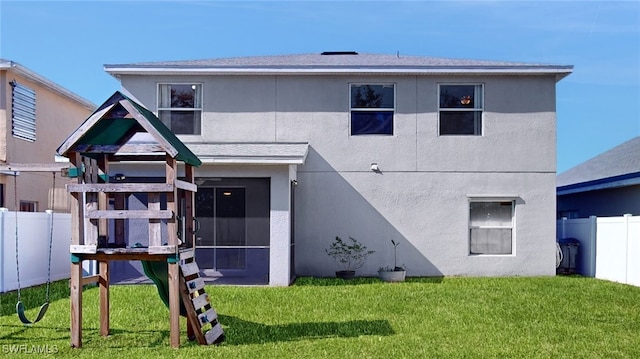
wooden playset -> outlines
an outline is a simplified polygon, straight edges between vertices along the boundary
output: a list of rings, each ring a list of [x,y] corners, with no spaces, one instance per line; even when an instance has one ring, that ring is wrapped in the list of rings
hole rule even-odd
[[[223,331],[200,276],[194,253],[194,193],[198,190],[194,180],[194,168],[202,163],[151,111],[120,92],[116,92],[103,104],[74,132],[58,147],[58,153],[70,159],[69,176],[77,176],[77,182],[66,186],[71,195],[72,235],[70,248],[71,256],[71,345],[78,348],[82,346],[82,313],[83,285],[96,282],[99,287],[100,313],[100,335],[109,336],[109,302],[110,262],[120,260],[138,260],[148,263],[166,263],[166,287],[169,311],[170,345],[175,348],[180,347],[180,315],[181,301],[187,318],[187,334],[202,344],[219,343],[224,337]],[[109,169],[110,164],[128,162],[132,165],[153,163],[165,176],[155,176],[145,183],[128,183],[123,175],[113,175]],[[129,220],[147,220],[149,238],[127,238],[126,228]],[[127,197],[133,194],[146,196],[148,205],[146,210],[127,210]],[[82,261],[95,260],[98,264],[98,275],[83,278]],[[127,242],[148,242],[148,247],[126,246]]]

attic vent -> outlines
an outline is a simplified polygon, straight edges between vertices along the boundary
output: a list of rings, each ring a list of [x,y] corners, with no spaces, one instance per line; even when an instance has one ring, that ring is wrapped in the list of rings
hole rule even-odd
[[[12,87],[12,133],[13,137],[19,138],[33,143],[36,139],[36,94],[34,90],[13,80],[10,83]]]
[[[359,54],[355,51],[324,51],[326,52],[322,52],[321,55],[357,55]]]

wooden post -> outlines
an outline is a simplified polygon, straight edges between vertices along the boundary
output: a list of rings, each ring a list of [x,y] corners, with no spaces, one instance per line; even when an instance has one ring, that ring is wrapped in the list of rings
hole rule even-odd
[[[71,266],[70,291],[70,299],[71,321],[70,325],[71,331],[71,346],[75,348],[80,348],[82,345],[82,286],[81,282],[82,272],[82,262],[80,261],[77,263],[72,263]]]
[[[169,293],[170,327],[170,345],[174,348],[179,348],[180,344],[180,299],[179,276],[179,266],[177,262],[169,262],[168,267]]]
[[[193,213],[194,215],[195,202],[194,204],[195,198],[194,193],[190,191],[184,191],[185,203],[185,237],[183,240],[188,248],[193,248],[195,244],[194,218]],[[195,171],[193,166],[189,164],[185,164],[185,173],[186,181],[190,183],[194,183],[195,177]]]
[[[70,318],[71,346],[77,348],[82,347],[82,285],[81,281],[82,277],[82,261],[78,258],[72,258],[70,276]],[[82,216],[84,212],[81,193],[73,193],[71,200],[72,226],[71,231],[71,245],[84,245],[84,240],[83,234],[84,228],[84,220]],[[80,154],[76,153],[75,156],[71,156],[70,160],[76,168],[81,168],[82,163]],[[82,183],[82,176],[78,176],[78,183]]]
[[[105,336],[109,336],[110,326],[110,301],[109,284],[110,280],[109,265],[109,260],[98,260],[99,268],[99,286],[100,308],[100,335]]]
[[[176,203],[177,193],[177,188],[175,185],[177,178],[177,163],[175,159],[167,155],[166,157],[165,176],[167,184],[173,184],[173,191],[167,194],[167,210],[172,211],[173,213],[173,217],[167,221],[168,237],[169,245],[178,246],[177,231],[176,221],[177,209]]]
[[[98,225],[98,238],[102,238],[106,245],[109,241],[108,225],[108,221],[105,217],[99,220]],[[104,155],[99,158],[98,163],[98,167],[100,171],[105,174],[106,178],[104,182],[109,182],[108,175],[108,160],[107,155]],[[108,197],[107,193],[102,192],[98,194],[98,210],[106,210],[108,207]]]
[[[161,220],[157,219],[149,219],[148,225],[149,227],[149,247],[157,247],[162,245],[161,234]],[[159,193],[147,193],[148,202],[148,210],[159,211],[161,207],[160,204],[160,197]]]
[[[180,345],[180,298],[179,275],[179,264],[175,261],[170,261],[168,265],[169,295],[170,325],[170,343],[173,348],[178,348]],[[176,200],[177,188],[174,186],[177,179],[177,163],[175,158],[167,155],[165,169],[166,183],[174,184],[173,192],[167,194],[167,210],[172,211],[173,215],[171,219],[167,220],[168,238],[169,245],[177,249],[178,244],[176,222],[176,217],[177,209],[175,200]]]
[[[98,225],[98,219],[82,218],[85,222],[86,229],[85,238],[85,244],[90,245],[97,245],[99,248],[98,237],[99,232]],[[85,211],[94,211],[98,209],[98,193],[91,192],[93,193],[85,193],[86,201]]]
[[[125,243],[125,219],[115,219],[114,230],[115,242],[117,246],[123,246]],[[126,195],[123,193],[117,193],[113,196],[115,197],[114,206],[116,210],[125,210],[126,204]]]

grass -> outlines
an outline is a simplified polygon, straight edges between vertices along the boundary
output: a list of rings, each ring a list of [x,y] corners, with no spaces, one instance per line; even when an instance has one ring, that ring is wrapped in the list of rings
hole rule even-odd
[[[69,305],[67,281],[52,284],[51,304],[46,317],[30,328],[21,325],[14,312],[16,293],[6,293],[0,297],[0,349],[5,355],[11,347],[23,345],[22,355],[29,356],[28,350],[49,350],[52,356],[154,358],[292,358],[356,357],[361,358],[479,358],[640,358],[640,288],[591,278],[565,276],[532,278],[411,278],[403,283],[382,283],[373,277],[350,280],[299,278],[295,285],[285,288],[218,286],[206,286],[226,333],[226,340],[221,346],[202,346],[186,341],[185,323],[182,318],[181,349],[175,350],[169,347],[168,311],[157,295],[155,286],[111,286],[111,336],[100,337],[98,331],[98,290],[94,287],[85,288],[84,299],[83,349],[69,348]],[[22,297],[30,318],[34,317],[45,295],[41,287],[22,290]]]

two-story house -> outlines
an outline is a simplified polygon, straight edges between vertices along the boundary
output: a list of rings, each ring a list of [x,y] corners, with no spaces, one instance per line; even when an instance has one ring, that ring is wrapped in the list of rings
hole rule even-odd
[[[357,275],[375,275],[379,267],[393,265],[392,239],[398,242],[398,263],[406,267],[410,276],[521,276],[555,275],[556,83],[572,72],[572,66],[450,59],[397,55],[380,55],[351,52],[328,52],[311,54],[105,65],[105,71],[120,80],[123,89],[152,111],[204,162],[196,171],[197,261],[204,273],[237,281],[287,286],[295,276],[333,276],[338,267],[324,251],[336,236],[356,238],[374,252]],[[155,175],[142,163],[134,167],[110,168],[129,178]]]
[[[67,179],[62,179],[59,172],[64,165],[56,166],[56,147],[97,107],[93,103],[20,64],[10,60],[0,59],[0,206],[13,210],[40,212],[48,209],[53,200],[51,194],[55,192],[55,211],[69,212],[68,198],[64,185]],[[47,173],[48,167],[57,172],[56,190],[52,190],[53,183],[52,174]],[[39,170],[33,172],[21,170],[31,168]]]

